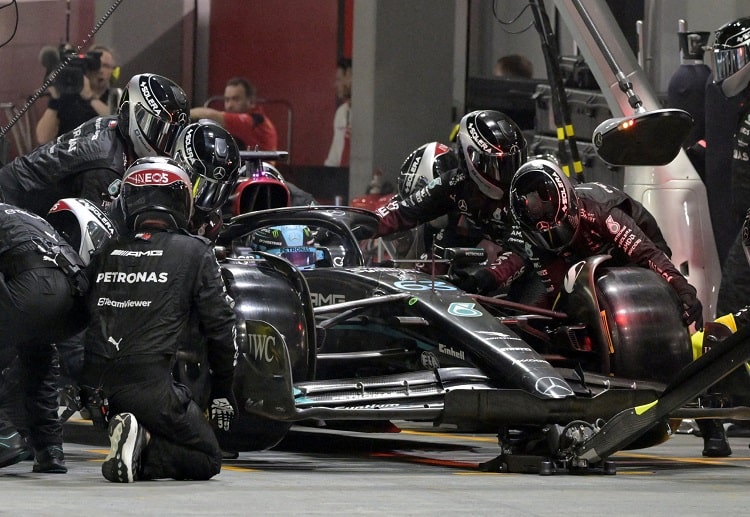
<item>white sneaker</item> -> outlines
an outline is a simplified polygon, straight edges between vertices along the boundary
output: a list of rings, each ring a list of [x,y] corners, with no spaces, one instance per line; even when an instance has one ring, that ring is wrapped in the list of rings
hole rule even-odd
[[[102,475],[111,482],[128,483],[137,481],[141,455],[146,442],[146,432],[138,423],[134,415],[130,413],[122,413],[114,416],[110,422],[108,429],[111,446],[110,451],[102,465]]]

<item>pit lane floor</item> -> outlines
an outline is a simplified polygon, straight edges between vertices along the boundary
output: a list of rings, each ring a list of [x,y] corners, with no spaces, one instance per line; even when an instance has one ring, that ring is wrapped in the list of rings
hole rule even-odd
[[[403,423],[401,434],[364,434],[295,427],[284,441],[272,451],[241,453],[237,459],[226,460],[222,472],[207,483],[164,480],[121,485],[109,483],[102,477],[100,467],[108,448],[107,436],[84,421],[74,420],[65,424],[67,475],[31,473],[31,461],[0,469],[0,515],[277,515],[513,515],[546,516],[564,514],[654,515],[665,511],[674,516],[743,514],[750,499],[750,438],[730,438],[734,454],[731,458],[711,459],[701,458],[702,439],[680,433],[659,447],[616,453],[617,475],[554,475],[487,473],[478,467],[498,454],[495,436],[442,432],[431,427]]]

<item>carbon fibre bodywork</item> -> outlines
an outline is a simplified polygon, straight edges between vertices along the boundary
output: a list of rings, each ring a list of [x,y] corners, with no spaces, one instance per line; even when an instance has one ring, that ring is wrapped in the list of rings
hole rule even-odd
[[[448,281],[413,269],[367,265],[359,244],[372,234],[378,219],[370,211],[338,207],[295,207],[253,213],[233,218],[219,239],[220,260],[237,315],[240,356],[235,378],[235,394],[244,411],[229,433],[218,433],[225,449],[242,450],[269,448],[280,440],[293,422],[315,422],[333,427],[340,421],[360,431],[393,419],[447,423],[496,430],[518,425],[535,427],[611,417],[622,409],[654,399],[674,374],[691,360],[689,335],[680,318],[679,301],[661,278],[644,268],[598,268],[605,256],[581,265],[574,272],[557,311],[536,311],[531,307],[511,307],[463,292]],[[250,234],[261,227],[303,223],[312,229],[322,256],[316,268],[299,270],[281,258],[247,248]],[[654,442],[665,438],[661,430]]]

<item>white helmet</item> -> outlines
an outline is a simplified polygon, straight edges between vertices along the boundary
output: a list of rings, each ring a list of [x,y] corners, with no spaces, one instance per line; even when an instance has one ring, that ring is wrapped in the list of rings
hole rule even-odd
[[[115,225],[103,211],[88,199],[80,198],[65,198],[56,202],[49,212],[46,218],[57,231],[78,253],[84,265],[89,265],[92,257],[116,237]]]
[[[405,198],[424,187],[435,178],[447,171],[458,168],[458,158],[450,147],[439,142],[431,142],[421,146],[413,151],[402,164],[398,180],[398,190],[400,197]]]

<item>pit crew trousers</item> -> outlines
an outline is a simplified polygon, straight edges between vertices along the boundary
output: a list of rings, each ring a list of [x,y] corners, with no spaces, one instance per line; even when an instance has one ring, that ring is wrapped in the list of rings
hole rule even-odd
[[[89,383],[94,375],[98,378],[108,400],[110,418],[119,413],[128,412],[134,414],[137,420],[150,434],[150,440],[141,457],[141,470],[138,474],[139,479],[157,479],[170,478],[180,480],[206,480],[219,473],[221,468],[222,453],[212,427],[200,407],[192,400],[190,391],[187,387],[173,380],[170,360],[154,356],[148,363],[114,360],[102,363],[87,358],[84,377]]]

